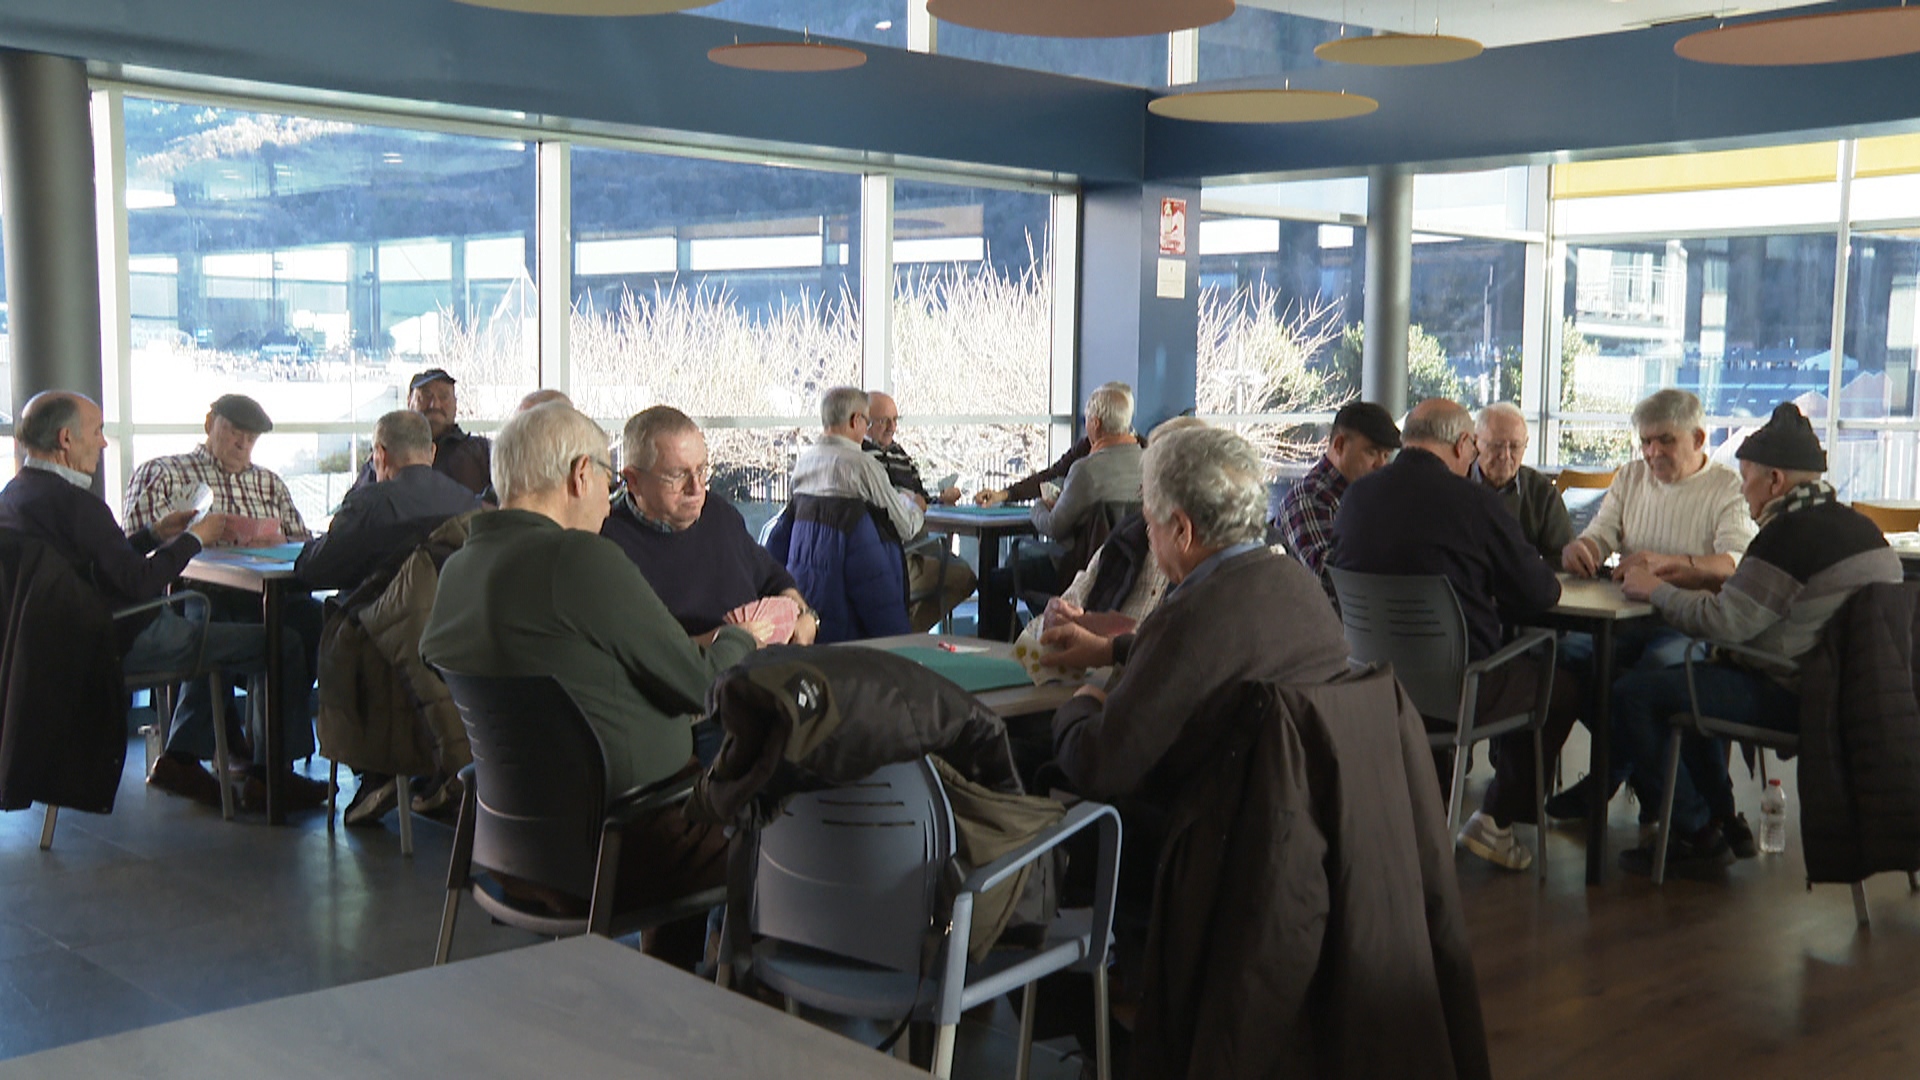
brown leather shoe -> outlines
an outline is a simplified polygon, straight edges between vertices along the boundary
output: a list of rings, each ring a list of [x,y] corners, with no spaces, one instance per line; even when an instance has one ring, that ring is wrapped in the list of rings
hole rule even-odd
[[[284,800],[288,811],[309,810],[325,806],[327,801],[327,784],[293,773],[287,773],[282,778]],[[242,790],[242,807],[249,812],[264,812],[266,808],[266,790],[263,776],[249,774]]]
[[[173,754],[164,754],[156,760],[146,782],[151,786],[168,794],[190,799],[201,804],[216,807],[221,803],[219,782],[196,760]]]

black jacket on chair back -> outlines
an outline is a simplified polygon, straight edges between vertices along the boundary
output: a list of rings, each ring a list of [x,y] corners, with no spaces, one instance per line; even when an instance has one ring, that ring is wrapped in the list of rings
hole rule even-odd
[[[0,530],[0,607],[6,619],[0,642],[0,810],[22,809],[34,802],[100,813],[112,811],[127,751],[126,712],[127,703],[111,614],[99,592],[81,580],[67,561],[46,544],[20,533]]]

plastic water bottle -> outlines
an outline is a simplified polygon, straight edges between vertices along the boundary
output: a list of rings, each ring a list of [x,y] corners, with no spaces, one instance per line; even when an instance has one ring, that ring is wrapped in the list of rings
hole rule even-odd
[[[1761,852],[1774,853],[1784,852],[1786,845],[1787,815],[1787,799],[1781,781],[1777,779],[1770,779],[1760,802],[1761,816],[1761,826],[1757,845]]]

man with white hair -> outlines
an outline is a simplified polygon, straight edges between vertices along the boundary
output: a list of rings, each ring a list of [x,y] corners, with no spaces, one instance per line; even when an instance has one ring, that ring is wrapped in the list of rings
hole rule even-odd
[[[1525,415],[1512,403],[1500,402],[1484,407],[1477,416],[1476,437],[1479,455],[1467,475],[1495,492],[1521,525],[1521,531],[1538,552],[1558,569],[1564,547],[1573,540],[1572,526],[1565,504],[1550,478],[1523,463],[1530,440]]]
[[[1157,435],[1141,462],[1149,550],[1173,588],[1134,633],[1105,638],[1073,622],[1052,626],[1042,635],[1046,663],[1066,668],[1125,664],[1111,691],[1084,685],[1053,717],[1057,762],[1080,794],[1104,798],[1137,792],[1157,765],[1178,745],[1185,727],[1216,704],[1219,691],[1248,681],[1321,682],[1347,671],[1347,646],[1341,624],[1325,601],[1316,578],[1296,561],[1265,547],[1265,474],[1257,452],[1238,434],[1221,428],[1190,428]]]
[[[1072,466],[1091,452],[1091,439],[1084,433],[1067,451],[1046,468],[1029,475],[1003,489],[982,490],[973,499],[978,506],[994,506],[1009,502],[1021,502],[1041,498],[1044,484],[1063,482]],[[1134,398],[1132,386],[1122,381],[1111,381],[1101,385],[1096,391],[1116,391],[1125,395],[1128,409],[1131,414]],[[1141,446],[1145,447],[1145,439],[1136,437]]]
[[[493,476],[503,502],[500,510],[473,518],[469,540],[445,564],[419,651],[428,662],[449,671],[501,675],[553,675],[578,703],[605,750],[609,791],[625,791],[659,784],[694,771],[692,729],[715,675],[751,653],[770,628],[764,623],[722,627],[706,647],[694,644],[619,546],[598,535],[618,476],[607,461],[608,437],[589,417],[557,401],[517,414],[500,431],[492,453]],[[653,813],[624,829],[614,902],[621,908],[642,906],[722,882],[727,841],[721,830],[688,823],[676,808]],[[508,880],[505,885],[559,910],[584,909],[584,898],[559,896]],[[697,958],[704,927],[696,926],[670,936],[682,962]]]
[[[1637,568],[1684,589],[1715,589],[1732,575],[1757,529],[1741,494],[1741,475],[1707,456],[1703,409],[1696,395],[1676,389],[1662,389],[1639,402],[1632,415],[1642,456],[1619,469],[1590,525],[1562,551],[1562,569],[1581,576],[1595,576],[1611,555],[1622,556],[1613,577],[1620,581]],[[1620,670],[1655,670],[1681,663],[1686,636],[1660,623],[1638,619],[1624,624],[1615,632],[1614,666]],[[1561,819],[1583,819],[1593,807],[1593,778],[1588,777],[1549,799],[1548,814]],[[1562,650],[1563,660],[1578,663],[1592,656],[1592,641],[1584,635],[1570,635]],[[1612,776],[1605,779],[1609,800],[1628,775],[1631,763],[1616,757]],[[1731,843],[1742,853],[1751,848],[1751,838],[1737,822],[1729,822]]]
[[[861,499],[883,515],[895,532],[895,540],[903,543],[919,533],[923,524],[923,511],[910,494],[895,490],[883,465],[860,449],[870,429],[871,402],[868,393],[853,387],[835,387],[823,396],[821,407],[823,430],[816,442],[797,456],[790,486],[793,494],[851,497]]]
[[[1492,490],[1467,478],[1477,454],[1473,420],[1465,408],[1453,401],[1431,398],[1412,409],[1401,431],[1403,449],[1391,464],[1352,483],[1334,521],[1333,567],[1381,575],[1443,575],[1451,583],[1468,628],[1468,661],[1483,660],[1501,648],[1503,616],[1521,618],[1544,611],[1560,601],[1561,587],[1554,570],[1523,535],[1519,523]],[[1513,837],[1513,822],[1537,823],[1531,732],[1519,732],[1498,738],[1494,751],[1496,772],[1480,806],[1463,828],[1458,841],[1475,854],[1507,869],[1520,870],[1532,865],[1532,852]],[[1487,672],[1480,684],[1475,718],[1490,721],[1527,711],[1536,702],[1540,679],[1554,676],[1549,665],[1516,660]],[[1574,679],[1564,675],[1554,679],[1542,755],[1549,760],[1573,724],[1580,696]],[[1455,717],[1429,717],[1429,723],[1451,727]],[[1450,763],[1443,762],[1443,789],[1451,775]]]

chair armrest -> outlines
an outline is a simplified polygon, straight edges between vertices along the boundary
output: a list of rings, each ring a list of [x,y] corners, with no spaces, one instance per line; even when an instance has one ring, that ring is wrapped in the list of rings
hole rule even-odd
[[[198,591],[177,591],[165,596],[113,611],[111,618],[116,621],[131,616],[163,608],[178,602],[190,599],[207,602],[206,596]]]
[[[1711,652],[1742,657],[1790,672],[1798,672],[1800,665],[1797,661],[1779,654],[1753,648],[1746,645],[1701,638],[1690,638],[1686,658],[1689,665],[1694,661],[1697,650],[1695,646],[1706,646]]]
[[[1543,643],[1551,643],[1554,639],[1553,632],[1545,629],[1532,629],[1525,632],[1501,649],[1480,661],[1469,664],[1462,673],[1467,677],[1482,675],[1532,651]]]
[[[1104,817],[1111,817],[1115,831],[1119,829],[1121,820],[1116,809],[1108,804],[1084,801],[1073,806],[1059,822],[1043,830],[1021,846],[973,871],[962,884],[962,890],[971,893],[981,893],[991,889],[1011,877],[1020,869],[1082,829]]]
[[[621,825],[628,824],[651,812],[683,802],[690,796],[698,775],[676,780],[672,778],[619,793],[609,798],[605,816],[606,824]]]

